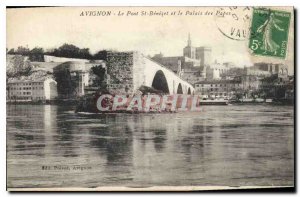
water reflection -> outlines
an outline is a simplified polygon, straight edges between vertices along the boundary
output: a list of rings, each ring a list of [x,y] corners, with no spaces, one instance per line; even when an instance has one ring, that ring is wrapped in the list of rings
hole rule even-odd
[[[95,130],[91,129],[90,132],[91,136],[90,141],[90,147],[92,148],[96,148],[99,153],[100,156],[106,156],[107,161],[107,165],[117,165],[120,163],[125,163],[128,159],[128,158],[132,157],[132,135],[128,135],[128,133],[130,133],[129,129],[125,125],[124,131],[122,130],[117,130],[111,131],[104,129],[106,130]]]
[[[44,128],[45,123],[42,117],[47,115],[48,113],[47,109],[34,106],[31,108],[24,108],[20,109],[15,106],[10,107],[12,108],[8,108],[8,113],[11,115],[7,117],[10,122],[10,124],[14,125],[14,132],[12,132],[12,135],[8,135],[8,139],[11,143],[9,147],[15,150],[17,155],[30,155],[33,153],[40,157],[46,156],[44,154],[44,148],[46,147],[45,138],[44,131],[45,133],[46,128]],[[11,127],[7,127],[7,130],[10,131]],[[35,121],[28,121],[29,118]]]
[[[131,186],[171,185],[293,185],[293,108],[277,106],[212,106],[203,108],[202,113],[196,112],[169,114],[124,114],[82,115],[73,113],[73,106],[35,105],[7,105],[7,139],[8,187],[88,187],[125,185]],[[57,165],[66,166],[79,165],[91,167],[86,171],[43,171],[41,167],[45,165]]]

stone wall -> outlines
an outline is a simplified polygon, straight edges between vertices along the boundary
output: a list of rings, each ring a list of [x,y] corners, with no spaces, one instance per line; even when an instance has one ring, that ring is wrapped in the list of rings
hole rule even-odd
[[[59,57],[47,55],[44,55],[44,61],[47,62],[61,62],[61,63],[69,61],[73,61],[85,63],[89,62],[89,60],[85,59],[73,58]]]
[[[131,94],[134,92],[133,87],[133,59],[134,53],[132,52],[108,52],[107,57],[107,63],[108,85],[108,89],[110,93],[117,94]]]

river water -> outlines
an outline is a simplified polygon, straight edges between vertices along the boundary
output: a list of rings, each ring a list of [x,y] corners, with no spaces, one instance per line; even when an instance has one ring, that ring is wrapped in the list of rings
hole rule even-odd
[[[75,114],[72,106],[40,105],[7,105],[7,184],[8,188],[21,187],[78,187],[121,186],[141,187],[154,186],[206,186],[210,185],[225,186],[292,186],[294,182],[294,111],[292,106],[252,105],[202,106],[201,112],[188,112],[168,114]]]

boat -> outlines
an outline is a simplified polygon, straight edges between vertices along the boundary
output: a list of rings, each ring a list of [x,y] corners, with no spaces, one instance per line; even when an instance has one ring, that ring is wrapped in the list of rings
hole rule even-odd
[[[254,102],[255,100],[255,103],[263,103],[265,100],[262,98],[255,98]]]
[[[273,99],[266,99],[265,102],[268,103],[272,103],[273,101]]]
[[[239,100],[243,103],[253,103],[256,101],[254,99],[250,98],[243,98]]]
[[[202,105],[228,105],[228,100],[222,99],[208,99],[204,98],[200,100],[199,103],[200,107]]]

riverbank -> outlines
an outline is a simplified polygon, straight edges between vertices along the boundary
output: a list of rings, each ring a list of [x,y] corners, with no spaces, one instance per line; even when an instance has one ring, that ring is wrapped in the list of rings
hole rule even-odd
[[[40,100],[38,101],[6,101],[6,104],[15,105],[77,105],[79,101],[77,100],[46,100],[44,101]]]
[[[262,105],[266,104],[271,105],[287,105],[291,106],[294,105],[294,100],[292,99],[280,99],[276,100],[272,100],[271,102],[265,102],[267,101],[262,102],[250,101],[245,102],[241,101],[229,101],[225,104],[222,102],[219,104],[219,102],[208,102],[210,104],[207,104],[207,101],[205,103],[200,101],[200,106],[202,105],[228,105],[226,104],[237,105],[248,105],[246,104],[253,105]],[[76,100],[52,100],[50,101],[6,101],[6,104],[13,105],[77,105],[82,101]]]

